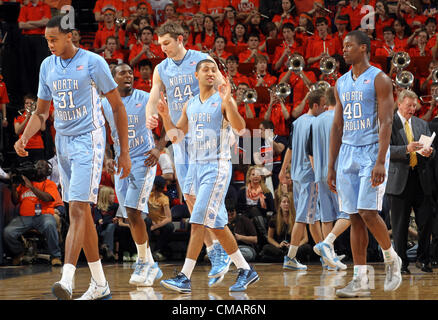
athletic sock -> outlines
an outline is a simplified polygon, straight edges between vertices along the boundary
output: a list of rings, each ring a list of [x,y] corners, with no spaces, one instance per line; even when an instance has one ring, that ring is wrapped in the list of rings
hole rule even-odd
[[[229,256],[232,261],[238,269],[244,269],[249,270],[250,268],[249,264],[247,262],[243,256],[240,250],[238,249],[237,251],[230,255]]]
[[[186,258],[182,269],[181,272],[189,279],[190,279],[194,268],[196,264],[196,260],[191,259],[187,258]]]
[[[104,274],[103,269],[100,258],[99,260],[98,260],[94,262],[88,262],[89,267],[91,272],[92,277],[99,287],[100,286],[105,286],[106,282],[106,279]]]

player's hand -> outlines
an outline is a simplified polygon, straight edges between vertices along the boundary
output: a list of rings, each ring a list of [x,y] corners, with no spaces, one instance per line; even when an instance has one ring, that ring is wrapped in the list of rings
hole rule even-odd
[[[328,168],[327,183],[329,187],[329,188],[333,193],[337,193],[336,184],[336,172],[334,169]]]
[[[146,123],[146,127],[151,130],[155,129],[159,124],[159,116],[156,114],[154,114],[147,119]]]
[[[158,101],[157,108],[158,113],[164,118],[165,117],[169,116],[169,110],[168,105],[163,92],[160,92],[161,96],[160,100]]]
[[[154,148],[143,154],[147,157],[145,161],[144,160],[144,165],[148,167],[152,167],[156,165],[160,156],[160,151],[156,148]]]
[[[124,179],[125,178],[129,175],[131,168],[131,162],[130,158],[129,153],[125,152],[126,153],[121,153],[119,157],[118,156],[117,173],[119,176],[121,173],[120,179]]]
[[[371,181],[372,187],[376,187],[384,182],[386,174],[386,170],[384,164],[378,163],[376,163],[372,171],[371,177]]]
[[[14,148],[16,152],[20,157],[24,157],[28,156],[28,152],[25,149],[26,144],[27,146],[28,140],[22,136],[20,139],[18,139],[14,145]]]
[[[224,101],[228,101],[231,97],[231,89],[230,82],[228,78],[229,77],[225,77],[225,83],[221,84],[218,88],[219,94],[222,100]]]

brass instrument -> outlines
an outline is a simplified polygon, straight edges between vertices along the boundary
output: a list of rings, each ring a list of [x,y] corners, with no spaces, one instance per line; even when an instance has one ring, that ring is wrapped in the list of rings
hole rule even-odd
[[[290,84],[286,83],[279,83],[272,88],[274,89],[268,88],[268,91],[273,92],[275,96],[279,97],[280,99],[284,99],[288,97],[291,93],[291,88]]]
[[[420,101],[425,104],[438,103],[438,95],[424,95],[419,97]]]
[[[286,63],[286,65],[288,68],[288,70],[290,70],[296,73],[302,73],[303,69],[304,69],[305,63],[304,59],[300,54],[296,54],[296,53],[289,57]]]
[[[320,61],[320,69],[323,74],[330,75],[334,73],[336,69],[336,59],[332,57],[328,56],[324,56]]]
[[[256,102],[257,100],[257,91],[254,89],[250,89],[252,88],[248,89],[243,93],[243,97],[242,101],[246,104],[251,104]]]
[[[35,114],[36,108],[36,102],[33,102],[30,106],[26,106],[24,109],[23,111],[23,109],[18,111],[18,113],[22,116],[24,113],[24,111],[31,115],[33,115],[34,112]]]
[[[398,52],[396,53],[395,53],[391,61],[392,65],[399,71],[403,70],[404,69],[409,66],[411,60],[409,54],[406,52]]]
[[[330,14],[334,13],[330,10],[326,8],[318,2],[315,2],[315,5],[324,11]]]
[[[434,69],[432,72],[432,82],[434,83],[438,83],[438,69]]]
[[[414,75],[409,71],[405,70],[398,73],[397,73],[395,82],[398,87],[406,89],[412,87],[414,80]]]
[[[121,18],[116,18],[115,20],[115,24],[120,27],[121,26],[125,24],[126,24],[127,20],[125,17],[119,17]]]
[[[326,81],[320,80],[310,86],[309,91],[311,92],[316,90],[319,89],[327,90],[327,89],[332,86]]]

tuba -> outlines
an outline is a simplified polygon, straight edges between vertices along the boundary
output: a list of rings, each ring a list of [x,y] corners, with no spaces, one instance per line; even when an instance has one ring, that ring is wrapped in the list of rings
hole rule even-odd
[[[411,60],[409,54],[406,52],[399,52],[395,53],[392,59],[392,65],[399,71],[404,69],[409,66]]]
[[[396,85],[401,88],[406,89],[412,87],[414,80],[414,75],[409,71],[405,70],[398,73],[397,73],[395,81]]]
[[[251,104],[256,102],[257,100],[257,91],[254,89],[248,89],[243,93],[243,97],[242,101],[246,104]]]

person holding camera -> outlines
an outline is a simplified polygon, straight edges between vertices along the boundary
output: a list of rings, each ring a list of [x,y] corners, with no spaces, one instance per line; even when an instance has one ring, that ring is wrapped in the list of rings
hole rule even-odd
[[[21,263],[24,252],[21,236],[30,229],[35,229],[44,235],[47,241],[47,245],[51,258],[51,262],[52,266],[61,266],[61,250],[59,244],[59,240],[56,221],[54,217],[55,211],[55,207],[62,201],[56,185],[53,181],[46,179],[51,173],[51,165],[45,160],[39,160],[35,165],[35,170],[32,175],[29,169],[25,172],[28,177],[21,175],[19,170],[11,175],[12,188],[11,193],[11,199],[14,204],[20,206],[19,211],[19,216],[15,217],[4,229],[4,239],[5,243],[13,255],[12,265],[17,265]]]

